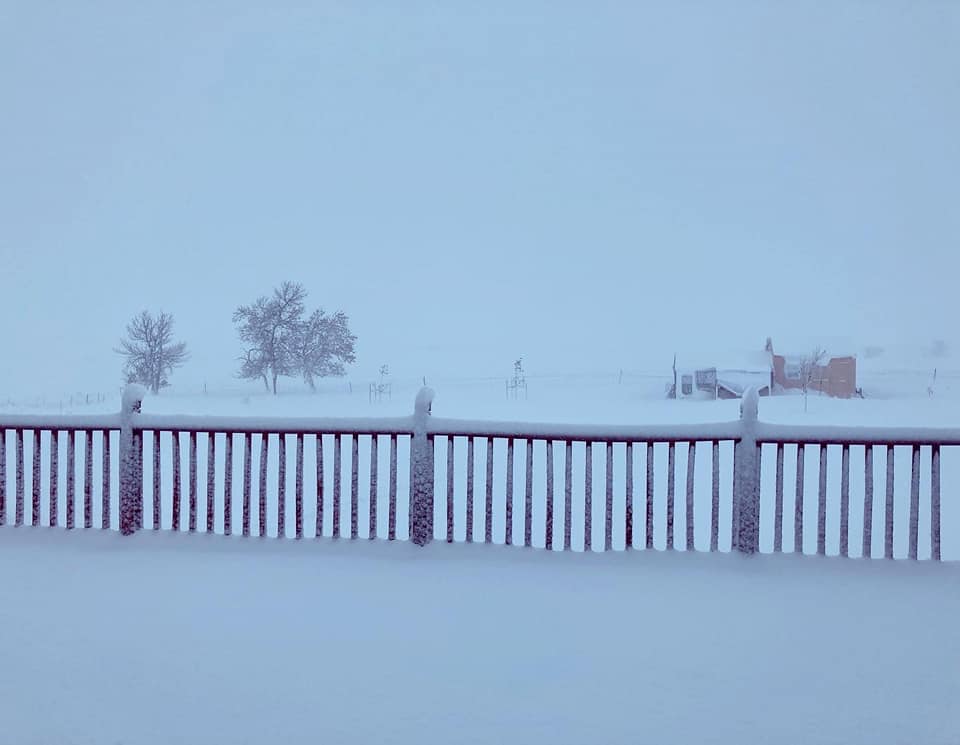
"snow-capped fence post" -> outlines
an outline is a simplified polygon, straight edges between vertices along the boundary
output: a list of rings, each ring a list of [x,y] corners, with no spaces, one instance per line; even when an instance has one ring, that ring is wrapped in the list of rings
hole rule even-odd
[[[142,433],[136,432],[133,426],[136,415],[140,413],[142,401],[146,392],[143,386],[136,384],[129,384],[123,392],[120,416],[121,423],[119,443],[119,520],[120,530],[123,535],[131,535],[142,527],[143,515],[142,493],[143,483],[142,456]]]
[[[432,541],[434,528],[433,513],[434,491],[434,445],[432,439],[428,437],[427,426],[435,391],[425,386],[419,391],[415,401],[410,456],[410,538],[416,545],[423,546]]]
[[[734,454],[733,514],[732,548],[746,554],[752,554],[758,550],[759,538],[760,467],[759,448],[756,437],[759,398],[757,389],[752,387],[745,391],[740,407],[742,431],[741,439],[735,443]]]

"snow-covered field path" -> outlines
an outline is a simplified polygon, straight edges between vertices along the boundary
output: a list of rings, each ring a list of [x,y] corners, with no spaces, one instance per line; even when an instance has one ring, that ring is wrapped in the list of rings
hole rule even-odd
[[[299,542],[147,533],[125,540],[116,534],[0,528],[0,630],[0,743],[411,743],[489,742],[560,743],[918,743],[952,745],[960,740],[960,565],[775,556],[747,557],[674,553],[556,554],[494,546],[434,545],[422,551],[404,543]]]

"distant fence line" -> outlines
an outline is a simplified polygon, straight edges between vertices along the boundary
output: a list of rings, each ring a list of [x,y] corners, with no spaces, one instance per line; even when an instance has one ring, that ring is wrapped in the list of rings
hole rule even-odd
[[[883,557],[894,558],[894,449],[910,450],[910,479],[908,518],[895,528],[908,534],[906,558],[917,559],[920,545],[921,450],[929,464],[926,494],[929,557],[941,559],[941,448],[960,446],[960,430],[892,427],[826,427],[774,425],[759,421],[756,390],[744,396],[740,420],[700,425],[606,426],[494,422],[433,417],[431,388],[419,391],[412,416],[369,418],[274,418],[153,415],[141,412],[142,387],[129,386],[119,414],[52,416],[0,414],[0,526],[8,522],[7,503],[11,500],[14,525],[94,526],[130,534],[144,527],[144,510],[149,508],[150,528],[301,537],[408,538],[420,546],[434,539],[494,542],[555,549],[655,548],[655,534],[663,537],[658,548],[697,548],[716,552],[722,545],[749,554],[760,549],[761,464],[767,451],[767,470],[775,466],[774,520],[767,522],[775,552],[792,538],[793,551],[804,552],[804,536],[816,533],[816,553],[826,554],[828,448],[840,449],[839,555],[851,554],[851,450],[863,451],[862,555],[873,556],[874,456],[884,458],[886,480],[882,492]],[[808,448],[818,453],[815,532],[806,513],[813,509],[804,460]],[[792,516],[785,509],[785,447],[797,451]],[[697,450],[709,455],[709,487],[697,498]],[[725,460],[732,449],[732,468],[721,467],[721,450]],[[721,493],[730,495],[730,503],[721,511]],[[666,472],[656,467],[666,449]],[[678,466],[678,453],[685,455],[685,474]],[[60,467],[62,444],[67,466]],[[83,456],[78,479],[78,448]],[[207,477],[201,485],[201,460]]]
[[[0,409],[60,409],[96,405],[118,399],[122,393],[122,387],[113,392],[76,392],[59,395],[46,394],[15,399],[9,396],[0,399]]]
[[[448,375],[392,376],[376,383],[360,378],[324,379],[318,383],[318,392],[358,395],[366,395],[370,404],[392,396],[371,393],[371,385],[387,385],[392,393],[415,391],[424,385],[448,388],[478,386],[489,386],[492,394],[501,394],[507,375],[452,376]],[[654,383],[665,384],[673,379],[669,372],[623,368],[606,371],[525,373],[525,377],[536,390],[542,386],[576,383],[598,386],[631,386],[649,384],[652,396],[664,392]],[[122,393],[122,387],[110,392],[73,392],[60,395],[46,394],[14,398],[9,395],[0,399],[0,411],[29,409],[60,410],[100,404],[118,399]],[[928,369],[871,369],[858,371],[858,382],[868,398],[877,393],[883,397],[891,395],[884,388],[892,379],[908,380],[918,396],[929,392],[933,367]],[[174,397],[183,395],[248,396],[255,394],[267,395],[258,386],[240,387],[209,386],[204,383],[181,386],[174,385],[167,389]],[[938,369],[936,381],[950,389],[953,383],[960,381],[960,370]],[[307,388],[297,389],[297,393],[308,393]]]

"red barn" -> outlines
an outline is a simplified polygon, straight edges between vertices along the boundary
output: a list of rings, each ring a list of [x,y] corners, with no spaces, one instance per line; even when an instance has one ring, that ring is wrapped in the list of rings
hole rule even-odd
[[[856,370],[856,354],[838,354],[825,353],[820,362],[810,365],[810,355],[785,355],[774,352],[772,344],[768,339],[768,350],[772,356],[772,372],[774,389],[803,389],[803,370],[805,366],[810,366],[809,390],[840,398],[849,398],[857,395]]]

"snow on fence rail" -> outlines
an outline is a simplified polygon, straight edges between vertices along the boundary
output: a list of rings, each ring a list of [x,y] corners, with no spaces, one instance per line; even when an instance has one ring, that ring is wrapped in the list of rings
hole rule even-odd
[[[77,521],[131,534],[144,526],[144,506],[150,502],[150,528],[231,533],[237,518],[242,535],[362,537],[408,538],[421,546],[433,539],[518,543],[550,549],[612,549],[681,547],[675,517],[682,515],[683,547],[716,550],[727,545],[746,554],[760,550],[763,521],[772,535],[772,550],[779,552],[792,531],[793,551],[802,552],[811,533],[805,457],[809,447],[817,451],[815,552],[827,554],[828,452],[840,449],[839,555],[851,555],[851,448],[863,449],[863,513],[860,555],[873,556],[875,450],[884,454],[883,557],[894,558],[895,448],[910,449],[909,513],[906,520],[907,558],[918,559],[920,542],[921,448],[929,452],[929,557],[941,559],[941,447],[960,446],[960,429],[783,426],[758,422],[756,390],[743,398],[740,420],[712,424],[665,426],[582,426],[433,418],[431,389],[420,390],[412,416],[388,418],[249,418],[152,415],[140,412],[144,391],[132,385],[124,393],[121,413],[110,415],[0,416],[0,525],[7,523],[7,501],[12,498],[15,526],[28,524],[25,498],[29,479],[29,524],[74,527]],[[761,520],[761,467],[766,459],[766,476],[775,467],[773,519]],[[792,529],[784,510],[786,454],[796,458]],[[82,450],[82,510],[77,506],[77,446]],[[709,452],[709,479],[696,467],[698,449]],[[678,499],[679,454],[685,456],[685,484]],[[206,469],[204,505],[199,474]],[[634,521],[634,503],[644,509],[640,520]],[[65,444],[66,465],[61,467],[60,445]],[[603,461],[602,480],[593,461]],[[361,499],[361,469],[366,485]],[[593,501],[596,485],[603,497]],[[292,486],[292,509],[286,497]]]

